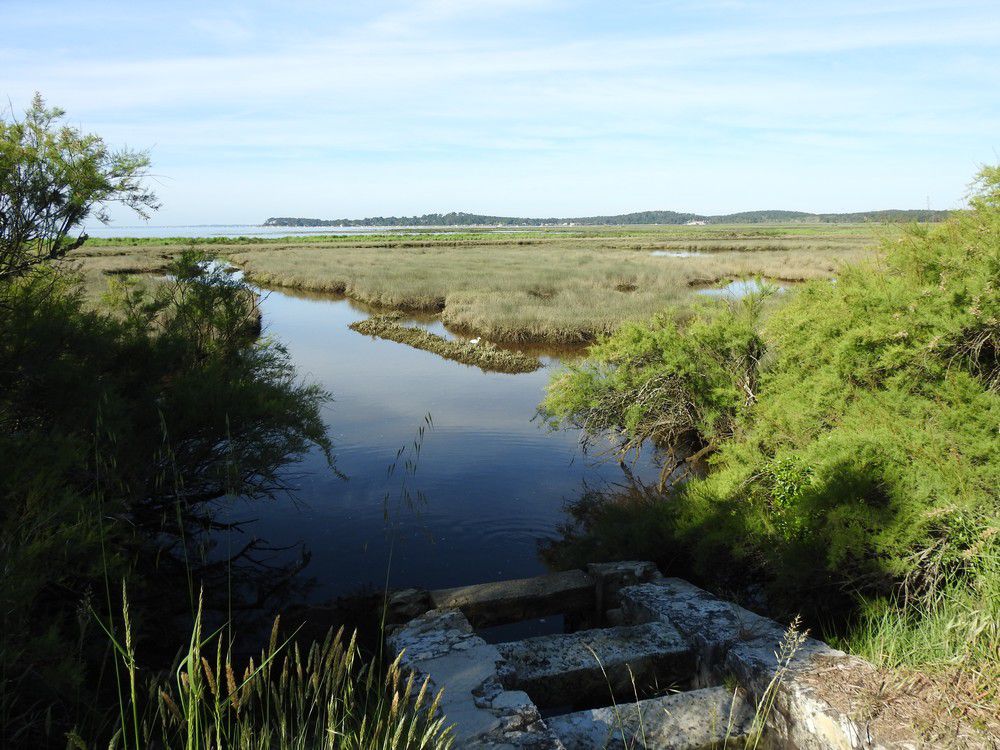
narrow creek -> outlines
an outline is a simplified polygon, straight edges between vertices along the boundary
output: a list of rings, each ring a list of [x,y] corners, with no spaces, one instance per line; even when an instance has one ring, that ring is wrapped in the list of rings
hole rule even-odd
[[[599,460],[596,448],[584,455],[576,431],[550,431],[534,417],[553,367],[558,367],[566,352],[541,353],[545,367],[528,375],[487,373],[396,342],[370,338],[347,328],[368,313],[344,298],[269,290],[262,302],[264,332],[287,347],[299,376],[326,388],[335,398],[324,410],[342,479],[330,470],[318,451],[287,470],[293,495],[262,503],[238,503],[225,513],[231,519],[253,519],[242,531],[289,549],[274,553],[274,562],[288,562],[307,550],[312,558],[302,574],[316,582],[307,597],[314,602],[389,586],[434,588],[539,574],[546,570],[538,554],[538,541],[556,536],[566,517],[563,506],[589,489],[627,481],[618,463]],[[643,481],[654,481],[658,471],[648,456],[631,469]],[[442,335],[450,335],[438,321],[413,320]],[[428,414],[433,423],[418,436]]]

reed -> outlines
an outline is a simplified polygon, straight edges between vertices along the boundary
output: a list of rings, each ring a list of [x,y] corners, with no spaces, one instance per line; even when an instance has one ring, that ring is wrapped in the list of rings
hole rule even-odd
[[[355,634],[346,638],[343,628],[302,650],[293,637],[280,639],[280,619],[275,620],[268,645],[241,670],[235,662],[227,628],[205,634],[200,601],[187,649],[179,656],[172,680],[157,675],[148,680],[142,692],[134,653],[128,605],[123,587],[123,640],[108,623],[104,628],[117,656],[116,668],[122,672],[120,701],[122,721],[107,747],[126,750],[153,747],[200,750],[447,750],[452,744],[452,733],[439,709],[441,693],[434,693],[428,680],[402,671],[399,656],[385,668],[377,660],[367,661],[360,656]],[[70,733],[68,745],[84,750],[89,746],[77,733]]]

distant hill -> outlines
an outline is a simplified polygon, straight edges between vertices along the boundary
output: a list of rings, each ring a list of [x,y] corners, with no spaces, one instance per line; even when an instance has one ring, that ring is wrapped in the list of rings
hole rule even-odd
[[[708,224],[825,223],[892,222],[916,222],[943,221],[951,212],[934,210],[886,210],[852,213],[813,214],[804,212],[776,210],[763,210],[712,216],[668,211],[647,211],[616,215],[567,218],[535,218],[492,216],[457,212],[397,217],[371,217],[360,219],[321,219],[297,217],[269,217],[264,225],[296,227],[307,226],[349,227],[362,226],[406,227],[445,226],[510,226],[515,227],[577,225],[641,225],[650,224],[680,225],[692,222],[704,222]]]

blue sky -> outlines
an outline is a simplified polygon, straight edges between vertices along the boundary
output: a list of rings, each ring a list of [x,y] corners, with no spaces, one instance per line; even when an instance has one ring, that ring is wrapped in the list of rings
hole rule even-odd
[[[259,222],[272,215],[354,217],[456,210],[509,215],[566,216],[657,209],[718,213],[763,208],[833,211],[959,205],[979,164],[1000,162],[1000,14],[996,1],[848,0],[843,2],[659,1],[472,0],[221,2],[81,2],[0,0],[0,96],[20,110],[35,90],[68,111],[72,122],[113,142],[150,150],[163,207],[154,224]],[[135,223],[119,211],[118,223]]]

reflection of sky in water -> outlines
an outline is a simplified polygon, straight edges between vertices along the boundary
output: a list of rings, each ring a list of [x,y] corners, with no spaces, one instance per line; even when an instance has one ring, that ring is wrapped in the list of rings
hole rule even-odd
[[[722,287],[714,288],[700,289],[695,293],[706,296],[718,297],[739,298],[755,292],[760,291],[765,288],[766,284],[756,279],[745,279],[743,280],[735,280]],[[776,290],[780,293],[785,291],[784,287],[779,286]]]
[[[437,318],[429,319],[420,318],[412,319],[403,318],[400,322],[408,327],[421,328],[425,330],[448,340],[464,340],[469,337],[459,336],[448,329],[441,320]]]
[[[280,498],[271,504],[237,505],[234,515],[259,519],[247,530],[278,546],[304,542],[313,556],[305,575],[318,578],[317,600],[366,586],[382,587],[392,546],[391,586],[439,587],[536,574],[544,570],[537,554],[537,540],[553,536],[564,517],[562,503],[579,495],[586,480],[592,487],[624,480],[620,468],[581,454],[575,432],[552,433],[532,418],[548,381],[549,369],[518,375],[486,373],[398,343],[366,337],[347,329],[348,324],[366,316],[346,301],[299,297],[271,291],[263,302],[265,333],[287,345],[300,376],[323,385],[335,398],[324,413],[334,439],[338,469],[350,478],[343,482],[326,469],[322,457],[313,454],[292,469],[298,502]],[[435,423],[424,439],[415,474],[407,475],[401,463],[392,478],[386,475],[400,448],[412,445],[427,413]],[[426,500],[411,508],[402,497],[403,484],[415,496],[420,492]],[[653,479],[657,470],[646,459],[636,468],[640,477]],[[422,324],[438,334],[448,334],[438,322],[426,321]]]
[[[680,258],[699,257],[705,254],[703,253],[694,251],[678,250],[654,250],[649,254],[656,257],[671,257]]]

